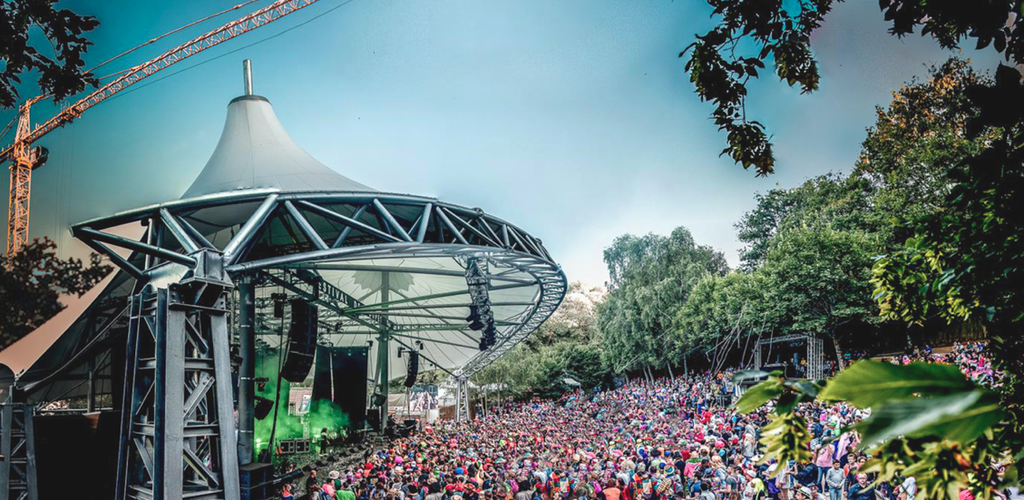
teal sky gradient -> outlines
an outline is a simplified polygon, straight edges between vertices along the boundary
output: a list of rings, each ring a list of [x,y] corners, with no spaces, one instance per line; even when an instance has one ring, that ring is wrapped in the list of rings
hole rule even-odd
[[[242,92],[241,59],[252,58],[256,93],[266,96],[295,140],[319,160],[343,174],[380,190],[433,196],[467,206],[478,206],[539,236],[571,280],[604,283],[603,249],[620,233],[666,233],[678,225],[689,227],[698,242],[719,247],[736,266],[740,246],[733,225],[754,204],[753,193],[796,185],[812,175],[851,169],[877,106],[886,104],[901,83],[926,74],[926,63],[941,63],[948,55],[931,40],[914,36],[901,41],[889,36],[875,1],[851,0],[837,7],[812,41],[822,72],[821,91],[803,96],[771,75],[752,85],[747,114],[768,124],[778,159],[775,176],[760,179],[718,155],[725,142],[708,118],[712,107],[696,98],[677,53],[712,24],[706,3],[696,0],[388,0],[356,0],[331,12],[342,0],[326,0],[179,64],[167,73],[193,68],[171,77],[154,76],[135,89],[89,111],[78,121],[39,142],[50,149],[50,163],[34,173],[31,235],[58,240],[64,256],[85,252],[66,231],[69,224],[115,211],[178,198],[201,170],[219,137],[228,101]],[[94,64],[154,36],[234,4],[239,0],[139,1],[64,1],[59,5],[100,18],[87,61]],[[111,66],[121,70],[240,14],[236,12],[158,43]],[[979,69],[994,70],[998,56],[992,51],[968,54]],[[51,115],[52,107],[38,104],[34,116],[37,122]],[[35,95],[31,85],[24,85],[23,96]],[[14,114],[6,110],[0,116],[5,124]]]

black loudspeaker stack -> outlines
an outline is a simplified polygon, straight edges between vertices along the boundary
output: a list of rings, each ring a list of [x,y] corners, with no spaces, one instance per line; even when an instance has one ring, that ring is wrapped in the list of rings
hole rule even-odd
[[[273,468],[272,464],[259,463],[251,463],[239,467],[239,478],[241,494],[240,496],[241,500],[268,500],[277,498],[274,491],[273,479]]]
[[[317,341],[318,309],[303,299],[290,299],[291,315],[285,359],[281,375],[286,380],[293,383],[302,382],[308,375],[313,364]]]
[[[407,378],[405,379],[404,386],[408,388],[413,387],[416,383],[419,367],[419,351],[409,351],[409,359],[407,363]]]
[[[313,374],[312,401],[315,403],[322,400],[333,400],[332,366],[333,348],[321,345],[318,345],[316,349],[316,357],[313,369]]]
[[[368,385],[367,372],[369,347],[334,347],[331,358],[333,381],[333,400],[344,413],[348,415],[352,430],[361,430],[367,418],[367,389]]]

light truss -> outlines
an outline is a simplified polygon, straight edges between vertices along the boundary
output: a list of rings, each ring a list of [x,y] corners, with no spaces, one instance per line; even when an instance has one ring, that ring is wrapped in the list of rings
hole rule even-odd
[[[554,312],[567,290],[565,275],[553,261],[541,242],[521,229],[481,211],[439,201],[432,198],[376,192],[277,192],[268,188],[210,195],[149,206],[74,225],[73,233],[139,281],[175,279],[195,265],[190,254],[202,248],[222,252],[227,273],[233,277],[273,270],[276,281],[292,293],[308,295],[325,310],[325,321],[336,321],[377,333],[385,323],[394,334],[415,336],[428,343],[431,333],[457,332],[469,342],[478,342],[459,318],[469,306],[469,293],[464,289],[417,296],[397,296],[381,303],[362,303],[366,297],[353,297],[321,279],[312,284],[303,282],[294,271],[363,271],[415,273],[462,281],[463,271],[422,267],[381,266],[371,261],[410,259],[484,259],[496,270],[488,275],[490,292],[534,288],[533,296],[526,300],[503,301],[496,297],[493,307],[522,307],[521,313],[498,319],[498,339],[493,347],[477,353],[463,365],[452,367],[457,375],[464,378],[478,372],[527,337]],[[238,223],[236,232],[224,246],[217,248],[195,226],[202,218],[191,218],[201,210],[242,204],[257,205],[249,216]],[[309,247],[261,254],[253,251],[272,222],[276,219],[288,221]],[[139,242],[113,235],[105,230],[132,221],[149,225],[148,240]],[[129,249],[147,256],[148,269],[141,269],[111,251],[111,246]],[[458,344],[450,340],[437,339],[439,345]],[[385,314],[394,315],[386,323],[382,321]]]

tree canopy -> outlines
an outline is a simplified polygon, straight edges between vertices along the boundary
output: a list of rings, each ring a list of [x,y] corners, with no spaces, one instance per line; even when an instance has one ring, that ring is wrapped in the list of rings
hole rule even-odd
[[[880,109],[853,174],[869,195],[873,222],[880,223],[867,238],[881,252],[872,269],[873,296],[882,319],[910,326],[975,321],[990,334],[994,366],[1005,375],[995,389],[976,386],[961,375],[923,366],[889,368],[863,361],[829,382],[799,384],[775,377],[760,385],[741,406],[751,409],[774,397],[780,398],[768,445],[774,459],[799,458],[807,424],[795,413],[796,403],[818,399],[849,402],[859,408],[872,408],[872,416],[857,426],[875,458],[869,466],[885,480],[898,473],[915,477],[929,498],[956,498],[966,488],[981,499],[1018,481],[1017,473],[1023,466],[1024,393],[1019,374],[1024,372],[1024,242],[1021,238],[1024,208],[1024,87],[1020,81],[1024,50],[1019,1],[954,2],[881,0],[879,4],[893,36],[901,37],[919,30],[948,50],[972,40],[978,50],[991,46],[1014,66],[999,65],[992,78],[975,74],[964,61],[952,61],[932,70],[930,81],[902,87],[887,110]],[[745,115],[746,83],[770,61],[779,77],[809,93],[819,87],[818,69],[810,51],[810,36],[833,6],[833,0],[798,0],[788,13],[782,1],[708,0],[721,22],[680,54],[689,57],[686,68],[699,96],[716,104],[712,117],[727,134],[725,154],[761,175],[773,173],[775,161],[766,127]],[[749,220],[752,255],[744,257],[748,267],[756,267],[764,253],[763,239],[775,237],[795,203],[780,196]],[[870,382],[880,379],[912,389],[900,394]],[[1010,461],[1006,475],[993,473],[992,461]],[[760,269],[770,269],[768,255]]]
[[[0,73],[0,107],[9,108],[15,106],[20,96],[16,87],[25,73],[37,72],[40,94],[51,96],[55,103],[83,91],[87,85],[99,83],[95,76],[85,73],[83,56],[92,44],[84,35],[100,24],[93,16],[81,16],[67,9],[56,9],[56,1],[44,0],[6,0],[0,3],[0,58],[6,63]],[[31,34],[34,28],[38,28],[47,42],[45,46],[50,49],[50,55],[42,52],[32,43]]]
[[[609,271],[609,289],[607,298],[599,308],[599,323],[607,353],[614,357],[608,359],[618,372],[634,362],[638,366],[661,367],[670,362],[672,335],[665,335],[673,331],[676,312],[686,300],[694,286],[706,275],[723,275],[729,270],[723,254],[706,245],[697,245],[688,229],[676,228],[668,237],[651,234],[639,237],[631,235],[619,236],[604,252],[604,259]]]
[[[0,267],[0,305],[3,309],[0,319],[0,348],[6,347],[41,325],[64,308],[59,299],[62,294],[82,296],[112,271],[111,267],[102,263],[98,255],[92,254],[88,265],[79,259],[60,260],[55,253],[56,245],[48,239],[34,241],[13,255],[4,259],[5,266]]]

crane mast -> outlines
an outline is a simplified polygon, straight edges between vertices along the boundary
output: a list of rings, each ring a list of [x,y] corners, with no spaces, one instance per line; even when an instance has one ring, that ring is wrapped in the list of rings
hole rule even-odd
[[[30,99],[21,106],[14,143],[0,151],[0,162],[10,160],[11,181],[9,194],[7,256],[13,255],[28,243],[31,184],[32,171],[44,164],[47,156],[45,148],[31,147],[33,143],[54,130],[78,118],[87,110],[144,79],[190,57],[283,17],[315,3],[320,0],[277,0],[271,4],[221,26],[171,49],[152,59],[129,69],[124,74],[67,107],[53,117],[32,129],[30,119],[31,105],[46,97],[41,96]]]

